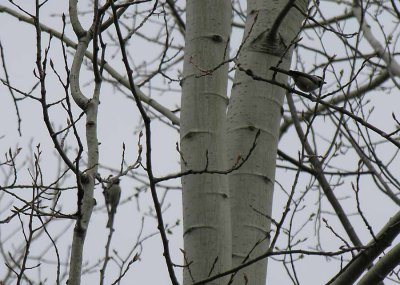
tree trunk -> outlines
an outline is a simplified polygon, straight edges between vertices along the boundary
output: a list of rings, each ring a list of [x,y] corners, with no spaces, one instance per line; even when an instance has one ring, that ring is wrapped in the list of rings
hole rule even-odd
[[[288,1],[270,1],[254,0],[248,2],[248,13],[241,51],[239,55],[238,65],[241,70],[236,71],[231,98],[229,103],[227,123],[227,158],[229,167],[248,154],[255,140],[256,134],[260,129],[260,135],[257,141],[257,145],[246,163],[236,171],[229,175],[229,186],[231,198],[232,240],[232,265],[237,266],[244,262],[248,257],[253,258],[267,251],[269,246],[270,226],[270,221],[267,217],[271,216],[278,139],[282,105],[284,100],[285,90],[279,87],[255,79],[253,75],[268,79],[272,79],[272,71],[269,70],[270,66],[277,66],[280,61],[279,68],[289,69],[293,44],[301,29],[301,23],[304,18],[300,12],[292,7],[287,14],[280,14]],[[266,281],[267,260],[265,259],[239,272],[235,278],[234,284],[241,284],[264,285]],[[294,3],[305,12],[307,4],[306,0]],[[278,27],[272,28],[276,18],[283,18],[283,22]],[[281,82],[286,82],[286,77],[279,74],[275,78]],[[246,284],[244,279],[248,280]]]
[[[224,133],[226,119],[228,66],[224,64],[215,70],[228,56],[231,21],[231,4],[229,0],[206,0],[198,1],[192,0],[187,2],[184,71],[182,86],[181,141],[182,171],[193,170],[197,171],[206,170],[225,170]],[[184,270],[184,284],[188,284],[206,277],[228,269],[231,265],[231,238],[229,198],[226,175],[208,174],[190,175],[182,177],[183,198],[185,261],[188,265]],[[209,284],[222,284],[221,279]]]

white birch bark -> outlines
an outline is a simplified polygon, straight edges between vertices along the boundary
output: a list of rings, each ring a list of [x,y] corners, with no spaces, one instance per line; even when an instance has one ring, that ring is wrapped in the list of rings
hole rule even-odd
[[[227,123],[227,151],[228,167],[234,165],[240,156],[245,157],[248,153],[254,141],[257,130],[261,131],[256,147],[247,162],[239,169],[229,175],[229,184],[231,199],[232,238],[232,262],[234,267],[241,264],[253,248],[250,259],[268,251],[269,239],[270,221],[258,212],[271,216],[278,139],[282,105],[284,100],[285,90],[279,87],[260,81],[255,80],[244,72],[237,70],[235,76],[231,99],[229,103]],[[268,39],[269,32],[277,17],[288,1],[276,1],[252,0],[248,3],[248,13],[243,40],[243,47],[239,55],[238,63],[244,70],[250,70],[256,76],[271,79],[272,73],[269,68],[276,65],[281,60],[280,68],[289,69],[292,49],[284,54],[284,50],[294,41],[301,28],[301,23],[304,18],[301,13],[292,7],[284,19],[278,30],[277,36],[273,39]],[[241,284],[264,285],[266,281],[267,260],[263,260],[239,272],[235,277],[234,284]],[[295,1],[297,6],[306,11],[307,0]],[[281,82],[286,82],[288,77],[277,75],[276,79]]]
[[[78,201],[80,209],[79,216],[75,224],[71,249],[71,254],[69,268],[68,285],[77,285],[81,284],[81,280],[84,244],[94,206],[94,195],[95,177],[97,174],[99,158],[97,134],[97,118],[101,83],[96,82],[92,98],[90,100],[81,92],[80,85],[80,70],[82,66],[84,55],[90,42],[93,37],[92,30],[85,31],[78,20],[77,0],[70,0],[69,5],[71,24],[79,40],[72,66],[70,75],[71,87],[71,94],[74,101],[86,114],[87,163],[87,170],[83,173],[79,173],[80,187],[78,187]]]
[[[204,170],[206,166],[210,170],[224,170],[224,135],[227,100],[227,63],[207,75],[207,70],[213,69],[224,61],[228,54],[231,19],[231,4],[229,0],[206,0],[198,1],[192,0],[187,2],[186,42],[184,64],[184,76],[182,84],[181,138],[182,170]],[[230,268],[231,264],[231,236],[227,179],[226,175],[208,174],[189,175],[182,178],[183,194],[184,240],[186,262],[190,263],[188,267],[184,269],[184,284],[189,284]],[[223,278],[207,284],[222,284]]]
[[[83,255],[85,240],[94,206],[94,195],[95,177],[97,173],[99,156],[98,150],[97,129],[97,116],[99,97],[99,91],[96,87],[92,101],[87,105],[86,116],[87,116],[86,123],[86,133],[88,156],[88,170],[84,177],[86,179],[81,179],[82,183],[83,196],[81,210],[82,210],[81,217],[76,223],[74,230],[71,248],[71,253],[69,273],[68,285],[77,285],[81,284],[82,267],[83,259]]]

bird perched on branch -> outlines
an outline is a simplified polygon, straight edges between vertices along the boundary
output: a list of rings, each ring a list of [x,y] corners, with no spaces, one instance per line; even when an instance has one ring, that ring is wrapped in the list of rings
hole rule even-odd
[[[322,77],[314,75],[312,75],[298,71],[290,70],[289,71],[276,67],[272,66],[271,65],[270,70],[288,75],[292,77],[295,83],[295,84],[301,91],[306,92],[311,92],[321,87],[325,83]]]
[[[120,180],[116,179],[109,183],[107,185],[104,189],[103,194],[104,195],[108,213],[108,217],[107,228],[111,228],[113,224],[114,220],[114,218],[120,198],[121,194],[121,189],[119,185]]]

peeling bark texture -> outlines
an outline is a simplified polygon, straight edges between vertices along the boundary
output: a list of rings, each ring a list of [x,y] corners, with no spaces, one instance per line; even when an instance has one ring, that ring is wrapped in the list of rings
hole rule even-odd
[[[281,109],[284,100],[285,90],[279,87],[260,81],[256,80],[244,72],[237,70],[235,76],[227,117],[227,164],[228,168],[236,163],[239,158],[247,155],[258,130],[261,132],[256,148],[246,163],[239,169],[229,175],[229,185],[231,200],[232,238],[232,266],[238,266],[248,258],[253,258],[260,255],[268,250],[270,229],[270,221],[267,217],[271,216],[278,140],[279,134],[279,125],[281,118]],[[241,68],[259,77],[272,79],[272,72],[268,69],[279,64],[280,68],[289,69],[293,44],[297,39],[304,17],[296,8],[291,7],[275,33],[271,32],[272,26],[288,1],[272,1],[250,0],[248,4],[248,13],[241,51],[239,55],[238,63]],[[252,265],[239,272],[235,277],[234,284],[244,284],[246,278],[251,285],[264,285],[266,281],[267,259]],[[305,13],[308,1],[304,0],[294,2]],[[288,77],[277,74],[275,79],[284,83]]]
[[[192,0],[187,2],[186,27],[185,40],[184,77],[182,81],[181,138],[182,170],[225,170],[224,136],[227,102],[227,79],[228,64],[221,65],[228,56],[229,48],[229,39],[231,28],[231,4],[229,0],[206,0],[198,1]],[[183,200],[185,262],[190,263],[184,270],[184,284],[188,284],[226,270],[231,267],[231,233],[229,212],[230,208],[226,175],[206,174],[186,176],[182,178]],[[226,279],[222,278],[208,284],[226,284]]]

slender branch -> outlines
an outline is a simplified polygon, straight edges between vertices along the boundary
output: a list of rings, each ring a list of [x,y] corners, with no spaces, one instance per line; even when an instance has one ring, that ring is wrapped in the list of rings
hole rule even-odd
[[[309,251],[307,250],[295,250],[279,251],[271,252],[269,251],[261,255],[242,264],[224,272],[215,275],[205,279],[193,283],[190,285],[198,285],[207,284],[212,281],[228,275],[236,273],[241,270],[257,262],[269,257],[274,256],[278,256],[292,254],[306,255],[315,256],[321,256],[332,257],[341,255],[355,250],[359,250],[367,247],[358,248],[360,247],[353,247],[334,252]]]
[[[166,234],[161,207],[158,197],[152,169],[152,150],[150,118],[148,116],[143,106],[139,96],[135,89],[132,74],[132,70],[129,63],[125,47],[125,42],[122,35],[117,17],[116,16],[117,13],[116,8],[112,0],[109,0],[114,17],[114,25],[117,33],[122,56],[122,59],[125,66],[131,91],[144,122],[145,129],[146,149],[146,171],[148,175],[153,202],[157,215],[158,227],[161,237],[164,250],[164,256],[171,281],[173,285],[180,285],[175,274],[169,248],[169,242]],[[156,0],[153,8],[153,12],[156,8],[159,0]]]
[[[164,181],[178,178],[189,175],[208,174],[224,174],[222,175],[228,174],[242,167],[249,158],[257,145],[258,138],[261,132],[262,131],[258,130],[255,136],[253,143],[245,157],[239,157],[236,163],[230,168],[226,170],[209,170],[208,167],[208,156],[207,159],[206,164],[202,170],[188,170],[183,172],[162,177],[158,178],[154,178],[154,182],[157,183]]]
[[[6,66],[5,58],[4,49],[0,40],[0,55],[2,63],[3,70],[4,72],[6,85],[8,88],[13,100],[16,113],[17,117],[17,121],[18,127],[17,129],[20,136],[22,136],[21,129],[21,122],[22,122],[20,114],[19,107],[17,103],[18,100],[15,95],[14,92],[13,88],[11,88],[10,79],[8,73],[7,64]]]
[[[177,10],[176,7],[176,3],[172,0],[166,0],[166,2],[171,10],[172,13],[174,17],[175,18],[181,32],[184,35],[186,27],[185,28],[185,24],[181,16]]]

